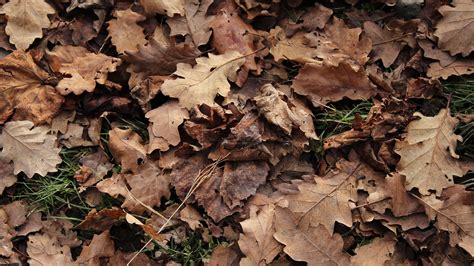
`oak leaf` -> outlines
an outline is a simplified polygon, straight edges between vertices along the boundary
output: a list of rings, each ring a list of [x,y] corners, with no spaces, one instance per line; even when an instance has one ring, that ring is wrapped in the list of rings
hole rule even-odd
[[[116,48],[119,53],[124,53],[125,51],[129,51],[133,52],[138,50],[137,46],[146,44],[145,34],[144,36],[143,29],[136,23],[145,20],[144,16],[134,12],[130,9],[125,10],[116,10],[114,14],[115,19],[110,20],[108,27],[109,35],[111,38],[112,44],[114,44]]]
[[[254,205],[251,205],[250,210],[250,216],[248,219],[241,222],[243,232],[240,236],[238,242],[240,249],[245,256],[240,262],[240,265],[268,265],[278,255],[282,248],[280,244],[272,237],[275,232],[275,227],[274,223],[275,217],[275,206],[271,205],[266,205],[260,208]]]
[[[307,262],[309,266],[316,265],[349,265],[349,255],[343,252],[343,241],[341,236],[337,234],[332,235],[324,226],[320,224],[314,227],[302,228],[298,227],[296,220],[292,213],[287,209],[277,207],[275,214],[275,225],[276,231],[274,236],[277,241],[285,245],[284,252],[290,256],[293,260]]]
[[[366,100],[377,93],[375,87],[370,81],[364,69],[362,67],[356,72],[349,63],[344,61],[337,66],[323,66],[316,64],[306,64],[295,78],[292,86],[298,94],[303,95],[310,99],[314,106],[326,105],[329,102],[333,102],[341,100],[345,97],[354,100]]]
[[[206,14],[209,7],[213,2],[212,0],[198,1],[200,0],[190,0],[185,2],[184,11],[184,15],[171,17],[167,21],[168,26],[169,24],[171,30],[170,34],[171,36],[182,35],[197,47],[204,45],[208,42],[212,32],[209,25],[213,18],[214,17]]]
[[[89,245],[84,245],[83,249],[82,249],[81,253],[75,262],[76,264],[93,265],[100,265],[100,258],[105,257],[112,257],[115,253],[115,248],[114,241],[110,237],[109,231],[107,230],[98,235],[97,234],[93,236],[92,240]]]
[[[16,175],[13,174],[13,165],[11,162],[7,162],[3,159],[0,159],[0,194],[1,196],[4,190],[4,189],[13,185],[16,183],[17,179]]]
[[[48,265],[73,265],[72,261],[72,257],[70,247],[60,244],[57,240],[46,234],[37,233],[29,236],[27,246],[27,251],[29,258],[29,265],[39,266]]]
[[[366,245],[358,247],[355,251],[356,255],[351,258],[351,265],[360,266],[385,265],[385,262],[390,261],[393,254],[394,254],[396,241],[387,237],[383,238],[376,238],[370,243]]]
[[[184,6],[185,0],[140,0],[139,2],[144,9],[148,16],[155,16],[157,13],[163,15],[167,15],[168,17],[172,17],[176,14],[180,15],[184,15]]]
[[[269,39],[271,43],[270,53],[274,56],[275,61],[280,62],[284,60],[291,60],[297,62],[301,64],[310,63],[318,64],[322,61],[318,57],[319,53],[316,49],[307,45],[306,33],[302,32],[298,32],[289,39],[284,30],[278,26],[270,31]]]
[[[460,59],[456,60],[453,62],[443,67],[440,62],[437,62],[430,64],[426,74],[429,77],[433,79],[441,78],[445,80],[449,78],[447,77],[454,76],[469,75],[474,73],[474,60],[470,59]]]
[[[400,52],[405,45],[400,41],[404,35],[401,32],[388,30],[389,29],[383,29],[375,23],[371,21],[365,21],[364,24],[364,31],[369,37],[372,41],[373,50],[374,56],[372,60],[377,61],[375,60],[381,59],[384,66],[387,68],[393,64],[397,58]]]
[[[13,161],[14,165],[14,175],[20,172],[24,172],[30,179],[35,173],[44,176],[49,172],[57,172],[56,165],[63,161],[59,155],[60,149],[56,147],[56,137],[52,135],[48,134],[49,128],[44,126],[40,127],[33,127],[32,121],[14,121],[6,123],[0,136],[0,145],[3,149],[0,155],[0,158],[7,161]]]
[[[170,100],[164,104],[146,113],[145,117],[149,119],[152,124],[152,132],[155,137],[163,138],[168,144],[174,146],[178,145],[181,141],[180,135],[178,129],[178,127],[182,124],[184,120],[189,118],[189,113],[186,109],[182,108],[178,105],[178,102],[174,100]]]
[[[141,137],[131,129],[121,129],[117,127],[109,131],[109,146],[110,150],[116,161],[121,163],[122,171],[125,172],[130,170],[134,171],[138,169],[139,164],[146,159],[146,149],[144,145]]]
[[[26,53],[22,51],[16,51],[0,60],[0,78],[2,81],[0,84],[0,124],[3,124],[12,114],[14,120],[28,120],[32,121],[36,124],[40,124],[48,121],[59,111],[60,107],[64,100],[62,96],[55,91],[53,87],[46,84],[50,77],[47,72],[41,69],[34,61],[30,53]]]
[[[97,83],[102,85],[106,84],[108,73],[116,70],[117,66],[121,64],[121,59],[116,58],[101,54],[88,53],[83,56],[77,57],[70,63],[63,63],[58,71],[66,76],[58,84],[56,88],[62,95],[66,95],[72,92],[77,95],[81,94],[86,91],[90,92],[94,91]]]
[[[402,156],[397,166],[399,173],[406,176],[406,189],[418,188],[421,194],[428,195],[430,194],[429,190],[434,190],[439,196],[443,189],[453,185],[453,176],[463,176],[463,171],[456,159],[460,157],[455,153],[456,143],[463,139],[458,135],[454,134],[454,129],[458,122],[458,119],[451,117],[449,109],[441,109],[437,115],[433,117],[427,117],[418,112],[413,114],[421,119],[413,121],[408,125],[406,138],[402,141],[397,141],[395,152]]]
[[[174,80],[166,80],[163,84],[161,89],[163,94],[172,97],[178,98],[180,106],[189,109],[193,108],[195,105],[206,104],[210,106],[214,106],[214,99],[218,93],[225,98],[230,90],[230,86],[228,79],[235,82],[237,75],[237,71],[245,60],[239,52],[235,51],[230,51],[222,55],[209,54],[209,58],[201,57],[196,59],[197,64],[193,67],[188,64],[181,63],[177,65],[177,71],[172,74],[179,77]]]
[[[30,0],[26,1],[20,0],[12,0],[0,7],[0,14],[5,14],[7,17],[7,25],[5,29],[6,34],[10,36],[10,42],[18,49],[26,50],[31,45],[35,39],[43,36],[43,28],[47,28],[51,25],[47,14],[54,14],[55,10],[53,7],[43,0]]]
[[[437,23],[434,35],[438,37],[438,44],[441,49],[445,51],[449,51],[452,56],[461,53],[465,57],[469,55],[474,49],[474,44],[471,37],[474,33],[474,3],[469,0],[456,0],[452,2],[453,6],[449,6],[445,5],[437,10],[443,15],[443,18]]]

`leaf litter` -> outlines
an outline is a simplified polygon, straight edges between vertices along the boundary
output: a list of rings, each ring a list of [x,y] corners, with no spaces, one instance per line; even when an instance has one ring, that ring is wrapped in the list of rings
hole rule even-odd
[[[422,5],[414,1],[262,1],[256,0],[194,1],[26,1],[10,0],[1,2],[0,13],[0,188],[0,263],[77,265],[290,265],[301,262],[311,265],[447,264],[470,265],[474,262],[474,140],[473,97],[474,50],[473,41],[474,4],[471,0],[427,1]]]

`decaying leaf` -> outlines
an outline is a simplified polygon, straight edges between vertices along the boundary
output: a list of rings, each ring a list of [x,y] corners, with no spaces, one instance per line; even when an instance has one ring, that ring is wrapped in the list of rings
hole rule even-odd
[[[0,124],[3,124],[11,115],[16,120],[28,120],[32,121],[36,124],[40,124],[50,121],[53,116],[58,112],[60,107],[63,102],[63,97],[56,92],[53,87],[46,84],[50,77],[47,72],[40,68],[34,61],[30,53],[26,53],[22,51],[16,51],[0,60],[0,78],[2,81],[0,84]]]
[[[222,55],[217,55],[209,54],[209,57],[201,57],[196,59],[197,64],[193,67],[191,65],[181,63],[177,65],[177,71],[172,74],[179,77],[174,80],[166,80],[162,86],[162,93],[171,97],[178,98],[180,106],[190,109],[196,105],[205,104],[212,106],[214,105],[214,99],[218,94],[225,97],[230,90],[230,85],[227,80],[235,81],[237,71],[241,65],[246,61],[239,52],[234,51],[230,51]]]
[[[83,247],[82,251],[80,255],[74,263],[81,264],[100,265],[100,258],[107,257],[112,257],[115,252],[115,248],[113,240],[110,238],[109,231],[107,230],[98,235],[95,235],[89,245]]]
[[[59,155],[60,149],[56,147],[56,137],[52,135],[48,134],[49,128],[44,126],[40,127],[33,127],[33,123],[29,121],[17,121],[6,123],[0,136],[0,145],[3,149],[0,155],[2,159],[8,162],[13,160],[14,168],[14,175],[20,172],[24,172],[30,179],[35,173],[44,176],[49,172],[57,172],[56,165],[63,161]]]
[[[35,39],[43,36],[43,28],[48,28],[50,24],[48,17],[48,14],[54,14],[55,10],[51,5],[43,0],[32,0],[28,1],[16,0],[12,0],[0,7],[0,14],[5,14],[7,17],[7,24],[5,31],[10,37],[10,42],[15,45],[17,49],[25,50],[32,44]]]
[[[179,106],[177,101],[171,100],[164,104],[146,113],[145,117],[149,119],[152,124],[152,132],[155,137],[162,138],[170,145],[174,146],[178,145],[181,141],[180,135],[178,129],[178,127],[182,124],[184,120],[189,118],[189,114],[187,110]]]
[[[0,159],[0,194],[1,196],[5,188],[9,187],[16,183],[17,179],[15,174],[14,176],[13,169],[14,171],[13,163],[5,161],[4,159]]]
[[[241,251],[246,256],[240,260],[240,265],[267,265],[278,255],[282,248],[280,244],[272,237],[275,232],[275,228],[274,224],[275,220],[275,207],[272,205],[267,205],[260,209],[253,204],[250,209],[250,218],[242,222],[241,223],[243,232],[240,236],[238,243]]]
[[[327,104],[329,102],[333,102],[341,100],[345,97],[355,100],[363,100],[375,95],[376,91],[374,86],[370,81],[365,72],[362,68],[356,71],[346,62],[341,62],[337,67],[333,66],[323,66],[315,64],[306,64],[295,78],[292,86],[298,94],[303,95],[310,99],[314,106],[319,106]]]
[[[369,37],[372,41],[374,56],[373,61],[381,59],[383,63],[384,67],[388,67],[392,65],[395,61],[404,45],[401,41],[404,33],[383,29],[375,23],[370,21],[364,22],[364,31]]]
[[[454,133],[454,127],[458,124],[458,119],[451,117],[449,109],[441,109],[439,113],[433,117],[426,117],[419,113],[414,114],[421,119],[413,121],[408,125],[406,138],[402,141],[397,142],[395,151],[399,154],[401,158],[397,166],[398,171],[407,177],[406,183],[407,189],[418,188],[420,192],[425,195],[429,195],[431,190],[440,196],[442,189],[453,185],[453,175],[462,176],[463,172],[457,160],[459,157],[455,152],[457,142],[463,139]]]
[[[56,239],[52,238],[46,234],[37,233],[28,237],[28,242],[27,251],[29,258],[28,263],[35,266],[52,265],[73,265],[72,261],[72,257],[70,247],[60,244]]]
[[[117,161],[121,163],[122,171],[133,171],[137,170],[138,166],[145,161],[147,152],[141,137],[131,129],[121,129],[117,127],[109,131],[109,147],[113,156]]]
[[[207,43],[212,33],[210,29],[210,23],[213,18],[213,16],[206,14],[207,10],[213,1],[211,0],[200,1],[196,0],[185,1],[184,10],[184,14],[181,14],[181,16],[175,16],[167,20],[167,22],[171,29],[170,36],[180,35],[185,36],[196,48]]]
[[[471,37],[474,33],[474,3],[469,0],[453,0],[453,6],[449,6],[445,5],[437,10],[444,16],[437,24],[434,34],[439,38],[438,43],[440,48],[445,51],[449,51],[451,55],[461,54],[466,57],[474,50],[474,44],[472,41]]]
[[[184,5],[185,1],[183,0],[140,0],[139,2],[143,7],[148,15],[153,16],[157,14],[168,15],[166,16],[173,17],[175,13],[176,14],[183,16],[184,14]]]
[[[146,41],[145,36],[143,32],[143,28],[137,25],[137,21],[138,22],[145,20],[145,17],[129,9],[121,11],[117,10],[114,15],[116,19],[111,20],[108,27],[109,35],[111,38],[112,43],[116,46],[118,52],[123,53],[126,51],[132,52],[137,51],[139,45],[145,45]]]
[[[284,252],[290,256],[293,260],[306,262],[310,265],[349,265],[349,255],[343,252],[343,241],[340,235],[336,234],[331,236],[331,233],[322,225],[318,225],[314,227],[298,228],[295,217],[286,209],[276,208],[275,221],[276,232],[274,236],[277,241],[285,245]]]

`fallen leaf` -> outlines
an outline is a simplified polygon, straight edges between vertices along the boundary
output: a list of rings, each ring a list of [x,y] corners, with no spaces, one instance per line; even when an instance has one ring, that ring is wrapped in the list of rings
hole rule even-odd
[[[372,41],[373,50],[374,56],[372,60],[375,61],[381,59],[383,63],[384,67],[388,68],[394,63],[405,44],[401,42],[403,37],[403,33],[397,31],[393,31],[388,29],[383,29],[375,23],[371,21],[365,21],[363,27],[364,27],[364,31],[369,37]]]
[[[10,42],[18,49],[24,50],[28,49],[35,39],[43,37],[43,28],[47,28],[51,25],[48,16],[50,14],[55,14],[55,9],[50,4],[42,0],[32,0],[28,1],[16,0],[12,0],[0,7],[0,14],[5,14],[7,18],[7,25],[5,29],[6,34],[10,36]]]
[[[195,230],[199,228],[204,227],[203,226],[200,221],[204,219],[203,218],[199,212],[199,211],[189,205],[186,205],[186,207],[182,209],[179,213],[179,219],[187,223],[192,230]]]
[[[14,120],[28,120],[32,121],[36,124],[41,124],[45,122],[49,122],[54,115],[58,112],[64,100],[62,96],[57,93],[52,86],[47,85],[50,78],[47,72],[40,68],[34,61],[30,53],[26,53],[22,51],[16,51],[0,60],[0,77],[2,81],[0,84],[0,125],[7,121],[11,115]]]
[[[27,251],[29,257],[28,261],[29,265],[39,266],[48,265],[73,265],[72,257],[70,249],[68,246],[59,245],[58,241],[45,234],[38,233],[28,236]]]
[[[454,76],[469,75],[474,73],[474,60],[470,59],[458,59],[450,64],[444,67],[438,62],[430,64],[426,74],[429,77],[433,79],[441,78],[445,80],[449,78],[447,77]]]
[[[166,20],[171,29],[170,36],[182,35],[192,43],[196,47],[207,44],[212,33],[210,26],[213,16],[206,14],[209,7],[213,2],[212,0],[199,1],[197,0],[191,0],[189,1],[185,1],[184,12],[181,16],[174,16]]]
[[[12,163],[11,162],[7,162],[3,159],[0,159],[0,195],[2,195],[2,194],[5,189],[6,188],[11,186],[15,184],[17,180],[17,177],[13,173],[14,168]]]
[[[169,17],[173,17],[175,13],[176,14],[183,16],[185,11],[184,8],[184,2],[186,1],[180,0],[139,0],[140,4],[144,9],[149,16],[153,16],[157,14],[166,15]]]
[[[44,126],[40,127],[33,127],[33,123],[29,121],[16,121],[6,123],[0,136],[0,145],[3,149],[0,155],[3,160],[9,161],[13,161],[14,167],[14,175],[23,172],[30,178],[37,174],[44,176],[49,172],[57,172],[56,165],[63,161],[59,155],[60,148],[56,148],[56,137],[52,135],[48,134],[49,128]]]
[[[283,251],[290,256],[293,260],[306,262],[310,265],[349,265],[349,255],[343,252],[343,241],[341,236],[337,234],[332,235],[324,226],[320,224],[315,227],[311,227],[300,229],[298,226],[295,218],[289,210],[277,207],[275,214],[275,225],[276,231],[273,235],[277,241],[285,245]]]
[[[92,239],[89,245],[84,245],[84,246],[79,256],[74,263],[79,264],[100,265],[100,258],[107,257],[112,257],[115,253],[115,246],[113,241],[110,237],[108,229],[99,235],[95,234]]]
[[[217,55],[209,54],[209,58],[201,57],[196,59],[197,64],[193,67],[188,64],[181,63],[177,65],[177,71],[172,74],[179,77],[174,80],[166,80],[162,86],[162,94],[172,97],[178,98],[180,106],[190,109],[199,104],[206,104],[210,106],[214,106],[214,99],[217,94],[226,97],[230,89],[230,85],[227,80],[234,81],[236,77],[237,70],[245,61],[241,54],[235,51],[230,51],[222,55]]]
[[[242,221],[241,224],[243,232],[240,236],[238,242],[240,249],[245,256],[240,262],[240,265],[268,265],[279,254],[282,249],[281,245],[272,237],[275,232],[275,227],[274,223],[275,217],[275,207],[272,205],[267,205],[262,208],[252,205],[250,208],[250,215],[249,219]]]
[[[154,136],[159,138],[163,138],[168,144],[174,146],[178,145],[181,141],[180,135],[178,129],[185,119],[189,119],[189,113],[186,109],[182,108],[178,105],[178,101],[170,100],[164,104],[152,110],[145,114],[145,116],[152,124],[152,131]]]
[[[80,170],[75,173],[74,178],[84,187],[92,186],[99,181],[105,176],[106,176],[109,171],[112,170],[113,166],[109,161],[106,154],[102,151],[98,151],[98,152],[86,155],[80,159],[81,166]]]
[[[109,131],[109,146],[110,150],[116,161],[120,163],[122,167],[122,172],[130,171],[135,172],[138,168],[139,164],[143,163],[146,159],[146,149],[144,145],[141,137],[131,129],[121,129],[116,127]]]
[[[431,190],[436,191],[436,195],[440,195],[442,190],[453,185],[453,175],[462,176],[463,172],[457,160],[458,156],[455,151],[457,141],[461,141],[463,139],[454,133],[454,127],[458,124],[458,119],[451,117],[449,109],[441,109],[437,115],[433,117],[426,117],[419,113],[414,113],[421,119],[413,121],[408,125],[406,138],[402,141],[397,142],[395,152],[399,154],[401,158],[397,166],[399,173],[407,176],[406,185],[407,191],[417,187],[422,195],[429,195]]]
[[[238,250],[235,250],[235,245],[231,246],[218,245],[213,251],[211,255],[210,262],[209,260],[208,266],[235,266],[239,265],[240,256],[239,255]]]
[[[370,81],[363,68],[356,71],[346,62],[341,62],[337,67],[333,66],[322,66],[315,64],[306,64],[295,78],[292,86],[298,94],[303,95],[310,99],[314,106],[323,106],[329,102],[333,102],[341,100],[345,97],[354,100],[366,100],[377,93],[375,87]]]
[[[443,51],[438,48],[437,47],[434,43],[428,40],[421,40],[419,41],[418,42],[419,46],[423,49],[424,55],[426,57],[431,59],[438,60],[441,66],[445,67],[457,60],[455,59],[457,58],[450,55],[449,54],[449,53]]]
[[[320,64],[322,59],[318,59],[319,51],[313,47],[307,46],[306,32],[298,32],[290,38],[288,38],[285,32],[281,27],[277,26],[269,32],[269,39],[271,43],[270,53],[274,56],[275,61],[280,62],[284,60],[292,60],[301,64],[309,63]]]
[[[113,225],[121,220],[125,217],[125,212],[119,208],[113,207],[112,208],[108,208],[97,211],[96,209],[92,209],[87,215],[82,222],[80,222],[75,228],[82,230],[89,230],[97,232],[102,232],[110,229]]]
[[[446,5],[439,8],[438,10],[443,17],[436,25],[436,30],[433,34],[438,37],[438,44],[441,49],[445,51],[449,51],[452,56],[460,53],[466,58],[474,49],[474,44],[471,40],[470,36],[474,33],[474,3],[469,0],[455,0],[452,4],[453,6]]]
[[[390,261],[393,254],[394,254],[396,241],[387,237],[382,238],[375,238],[373,241],[366,245],[358,247],[355,251],[356,255],[351,258],[351,265],[363,266],[378,265],[384,265],[388,261]]]
[[[134,12],[130,9],[126,10],[116,10],[114,14],[115,19],[110,20],[108,24],[108,29],[111,40],[114,45],[119,53],[123,53],[126,51],[134,52],[138,50],[138,45],[145,45],[146,43],[145,34],[144,36],[143,29],[136,23],[145,20],[145,17],[139,14]]]
[[[121,64],[121,60],[117,58],[112,57],[101,54],[88,53],[80,57],[75,57],[71,63],[66,63],[62,64],[59,70],[62,74],[67,75],[57,84],[56,88],[62,95],[66,95],[72,92],[77,95],[79,95],[86,91],[91,93],[96,87],[96,83],[104,85],[106,84],[108,73],[116,70],[117,66]]]
[[[410,98],[415,98],[430,99],[435,96],[442,95],[442,83],[437,80],[430,79],[424,78],[418,78],[416,79],[410,79],[408,80],[406,96]]]

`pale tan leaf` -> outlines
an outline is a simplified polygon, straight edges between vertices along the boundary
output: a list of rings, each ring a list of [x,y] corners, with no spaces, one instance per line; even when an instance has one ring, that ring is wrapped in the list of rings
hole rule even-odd
[[[140,0],[139,2],[144,9],[148,16],[153,16],[157,14],[166,15],[169,17],[173,17],[175,13],[176,14],[183,16],[185,12],[184,7],[185,0]]]
[[[121,129],[117,127],[109,131],[109,146],[110,150],[116,161],[121,163],[122,169],[122,173],[130,170],[134,171],[138,169],[138,165],[146,159],[146,149],[144,145],[141,137],[131,129]]]
[[[452,2],[453,6],[449,6],[445,5],[437,10],[443,15],[443,18],[437,23],[434,35],[438,37],[438,42],[439,46],[442,50],[449,51],[452,56],[461,53],[465,57],[469,55],[474,49],[474,43],[471,38],[474,34],[474,3],[470,0],[456,0]]]
[[[0,195],[3,193],[4,189],[11,186],[16,183],[17,179],[16,175],[13,174],[13,164],[10,162],[5,161],[4,159],[0,159]]]
[[[290,38],[287,37],[285,31],[280,27],[278,26],[270,31],[270,39],[271,45],[270,52],[273,56],[276,61],[280,62],[284,60],[292,60],[301,64],[310,63],[318,64],[321,63],[321,59],[318,58],[318,51],[312,47],[307,45],[306,33],[302,32],[298,32]]]
[[[3,149],[0,157],[7,161],[13,161],[14,165],[14,175],[23,172],[30,178],[35,174],[43,176],[50,172],[57,172],[56,165],[62,161],[59,155],[60,149],[56,147],[56,137],[52,135],[48,134],[49,128],[44,126],[40,127],[33,127],[33,123],[29,121],[16,121],[6,123],[0,136],[0,145]]]
[[[170,100],[164,104],[148,112],[145,116],[152,124],[152,131],[154,136],[157,137],[164,138],[169,144],[174,146],[178,145],[182,141],[179,134],[178,127],[182,124],[184,120],[189,118],[189,113],[186,109],[182,108],[178,105],[178,101]]]
[[[385,262],[390,260],[395,250],[396,241],[387,237],[383,238],[376,238],[371,242],[369,244],[358,247],[355,251],[356,255],[351,258],[351,265],[358,266],[384,265]]]
[[[474,60],[470,59],[460,59],[456,60],[453,62],[443,67],[440,62],[437,62],[430,64],[426,74],[429,77],[433,79],[441,78],[445,80],[449,78],[447,77],[454,76],[469,75],[474,73]]]
[[[27,252],[29,257],[28,264],[34,266],[42,266],[46,265],[57,266],[66,266],[73,265],[70,247],[64,245],[63,246],[55,239],[46,234],[37,233],[29,236],[27,246]]]
[[[397,165],[398,172],[407,177],[406,184],[407,191],[417,187],[423,195],[429,195],[431,190],[435,191],[439,195],[443,189],[453,185],[453,175],[462,176],[463,172],[457,160],[459,157],[455,152],[457,142],[463,139],[454,133],[454,129],[458,122],[458,119],[451,117],[449,109],[441,109],[439,113],[433,117],[428,117],[424,116],[420,113],[414,113],[421,119],[413,121],[408,125],[406,138],[402,141],[397,142],[395,151],[402,157]]]
[[[145,17],[139,14],[134,12],[130,9],[126,10],[116,10],[114,14],[115,19],[110,20],[108,28],[109,34],[111,38],[112,44],[116,45],[116,48],[119,53],[123,53],[127,51],[133,52],[138,50],[138,45],[145,45],[147,41],[143,32],[143,28],[142,28],[136,23],[145,20]]]
[[[230,90],[230,86],[228,79],[235,82],[237,71],[245,60],[239,52],[231,51],[221,55],[209,54],[209,57],[201,57],[196,59],[197,64],[193,67],[191,65],[181,63],[177,65],[177,71],[172,74],[179,77],[174,80],[167,80],[163,83],[162,88],[163,94],[179,99],[179,105],[191,110],[195,105],[206,104],[213,107],[214,99],[218,94],[225,97]]]
[[[0,7],[0,14],[5,14],[7,17],[7,24],[5,31],[10,37],[10,42],[15,45],[17,49],[25,50],[32,44],[35,39],[43,36],[42,28],[47,28],[51,25],[47,14],[54,14],[55,10],[53,7],[43,0],[12,0]]]
[[[282,247],[273,237],[275,230],[274,222],[275,218],[275,207],[272,205],[266,205],[261,208],[251,204],[250,211],[250,215],[249,219],[242,221],[241,224],[243,232],[240,236],[238,242],[240,249],[245,256],[240,262],[240,266],[264,265],[268,265],[279,253],[282,249]]]
[[[349,265],[349,255],[343,252],[343,241],[341,236],[337,234],[332,235],[322,224],[313,227],[301,228],[297,226],[296,220],[292,213],[287,209],[277,207],[275,215],[275,224],[276,232],[274,236],[277,241],[285,245],[284,252],[290,256],[293,260],[307,262],[309,266],[324,265]]]

